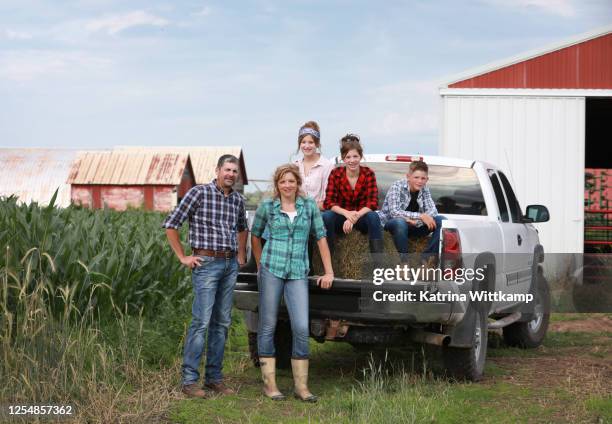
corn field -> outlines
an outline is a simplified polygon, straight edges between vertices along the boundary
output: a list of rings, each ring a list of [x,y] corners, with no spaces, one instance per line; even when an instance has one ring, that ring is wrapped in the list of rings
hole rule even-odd
[[[158,213],[139,211],[118,212],[70,207],[65,209],[16,204],[16,198],[0,199],[0,382],[0,405],[48,403],[74,406],[76,422],[157,421],[168,404],[179,373],[174,362],[161,367],[148,367],[143,349],[151,349],[151,339],[156,321],[150,318],[164,308],[173,311],[188,301],[191,288],[189,274],[174,257],[167,245],[161,223],[164,217]],[[174,328],[164,327],[174,335],[171,342],[178,351],[182,326],[174,324]],[[172,325],[162,319],[161,325]],[[0,412],[0,423],[5,419]]]
[[[162,302],[181,303],[191,291],[189,275],[176,259],[167,244],[161,224],[164,217],[161,213],[136,210],[124,212],[117,212],[109,210],[92,210],[75,207],[60,209],[51,206],[41,207],[36,204],[18,205],[15,198],[0,199],[0,247],[4,250],[0,256],[0,270],[25,283],[29,291],[36,282],[36,278],[44,277],[52,288],[71,286],[73,299],[78,309],[82,312],[92,305],[103,317],[111,311],[111,296],[116,305],[128,305],[129,312],[134,313],[145,307],[145,313],[152,312]],[[64,303],[60,298],[48,299],[59,309]]]

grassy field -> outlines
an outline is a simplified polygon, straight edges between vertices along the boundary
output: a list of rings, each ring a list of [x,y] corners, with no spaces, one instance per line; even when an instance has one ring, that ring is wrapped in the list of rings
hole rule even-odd
[[[296,401],[272,402],[262,397],[259,371],[250,364],[245,330],[240,313],[235,313],[226,350],[225,372],[229,383],[239,391],[236,395],[205,400],[185,399],[180,392],[181,345],[190,317],[191,294],[189,272],[179,266],[169,249],[160,226],[164,215],[139,211],[123,213],[68,208],[63,210],[17,205],[14,199],[0,200],[0,288],[0,405],[71,404],[76,408],[72,422],[113,423],[125,422],[220,423],[245,422],[261,423],[290,422],[402,423],[419,422],[612,422],[612,315],[592,314],[554,315],[550,332],[543,346],[532,351],[504,347],[499,337],[491,337],[485,380],[476,384],[448,382],[433,371],[440,367],[435,357],[424,359],[420,348],[362,352],[342,343],[312,344],[310,389],[322,398],[315,406]],[[290,394],[292,382],[290,372],[283,370],[279,372],[280,388]],[[7,422],[6,410],[0,412],[0,423]],[[17,422],[34,422],[30,416]]]
[[[236,395],[205,400],[179,399],[171,405],[169,416],[172,422],[185,423],[213,422],[218,423],[249,422],[257,423],[296,422],[396,423],[427,422],[453,423],[466,421],[500,423],[531,422],[612,422],[612,317],[608,315],[564,315],[555,316],[551,331],[542,347],[534,350],[525,350],[504,347],[500,338],[493,335],[486,370],[486,378],[481,383],[456,383],[437,377],[433,370],[439,367],[435,359],[427,363],[419,350],[397,349],[358,353],[349,344],[339,343],[312,344],[311,390],[322,398],[316,405],[305,404],[292,399],[284,402],[272,402],[262,397],[259,371],[248,363],[246,350],[232,357],[228,379],[240,391]],[[292,381],[290,371],[279,371],[279,388],[290,394]],[[557,332],[561,323],[581,324]]]

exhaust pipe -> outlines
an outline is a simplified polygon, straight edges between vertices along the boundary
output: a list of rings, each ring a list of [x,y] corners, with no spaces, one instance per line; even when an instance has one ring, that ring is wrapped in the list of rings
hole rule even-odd
[[[449,335],[442,334],[418,330],[411,333],[411,337],[412,341],[419,343],[423,343],[428,344],[439,346],[447,346],[450,342],[451,339]]]
[[[488,329],[500,329],[505,327],[519,320],[522,316],[521,312],[518,311],[511,314],[496,321],[492,322],[488,324]]]

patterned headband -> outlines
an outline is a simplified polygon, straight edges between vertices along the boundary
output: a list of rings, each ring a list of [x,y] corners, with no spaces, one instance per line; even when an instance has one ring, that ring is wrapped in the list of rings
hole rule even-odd
[[[317,139],[320,139],[320,133],[312,128],[305,127],[301,129],[300,130],[298,136],[299,137],[303,136],[308,134],[313,136]]]

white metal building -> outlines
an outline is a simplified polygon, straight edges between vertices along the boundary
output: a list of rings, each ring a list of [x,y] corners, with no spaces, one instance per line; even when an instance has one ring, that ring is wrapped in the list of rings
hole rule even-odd
[[[541,49],[469,71],[450,79],[440,89],[442,113],[442,127],[439,151],[441,155],[486,161],[498,165],[512,181],[523,210],[529,204],[542,204],[548,207],[551,215],[550,222],[537,225],[546,252],[583,253],[584,219],[584,192],[585,168],[612,168],[612,115],[607,113],[612,110],[612,26]],[[607,125],[610,131],[592,130]],[[604,123],[605,116],[609,116],[608,123]]]

